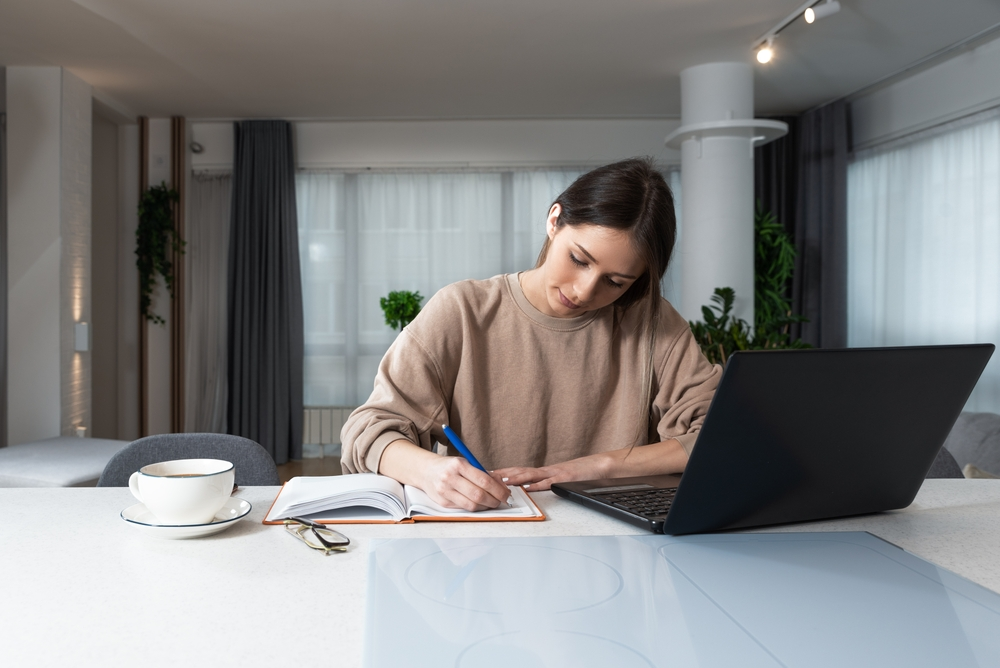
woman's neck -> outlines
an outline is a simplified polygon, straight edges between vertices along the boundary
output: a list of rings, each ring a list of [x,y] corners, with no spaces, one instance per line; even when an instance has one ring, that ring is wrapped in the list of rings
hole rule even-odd
[[[525,297],[532,306],[541,313],[547,313],[548,309],[544,289],[541,285],[542,279],[542,275],[538,268],[529,270],[518,273],[518,282]]]

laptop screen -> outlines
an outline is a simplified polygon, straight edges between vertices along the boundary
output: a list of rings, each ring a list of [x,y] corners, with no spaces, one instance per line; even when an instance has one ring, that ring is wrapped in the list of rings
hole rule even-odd
[[[994,348],[992,344],[829,350],[740,351],[730,358],[664,526],[664,533],[681,534],[846,516],[905,507],[911,503],[935,457],[971,393]]]

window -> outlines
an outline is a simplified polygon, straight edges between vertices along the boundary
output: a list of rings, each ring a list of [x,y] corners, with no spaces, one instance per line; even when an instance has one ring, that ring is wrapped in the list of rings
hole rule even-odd
[[[848,168],[848,337],[850,346],[886,346],[986,342],[1000,341],[1000,111],[995,110],[859,154]],[[965,410],[1000,412],[1000,362],[995,354],[969,401]]]

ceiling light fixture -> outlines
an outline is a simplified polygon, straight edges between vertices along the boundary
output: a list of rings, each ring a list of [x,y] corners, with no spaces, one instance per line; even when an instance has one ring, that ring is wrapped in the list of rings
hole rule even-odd
[[[754,42],[750,49],[756,52],[756,59],[763,64],[770,62],[774,57],[773,42],[776,36],[791,24],[803,16],[811,16],[813,19],[805,18],[811,22],[819,18],[823,18],[840,11],[840,4],[838,0],[808,0]]]
[[[825,0],[824,2],[811,6],[804,11],[803,16],[806,22],[811,24],[818,20],[839,12],[841,8],[840,4],[838,0]]]
[[[764,45],[757,51],[756,58],[759,63],[764,64],[769,63],[773,57],[773,46],[774,36],[770,36],[767,40],[765,45]]]

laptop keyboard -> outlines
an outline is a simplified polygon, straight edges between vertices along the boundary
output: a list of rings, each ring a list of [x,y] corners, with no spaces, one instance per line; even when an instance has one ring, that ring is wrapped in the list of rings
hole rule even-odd
[[[636,514],[648,517],[665,516],[669,510],[677,490],[676,486],[671,488],[660,488],[604,493],[594,493],[595,496],[610,504]]]

